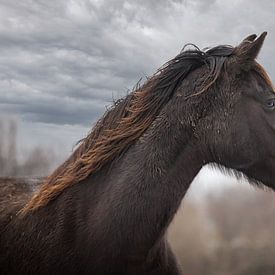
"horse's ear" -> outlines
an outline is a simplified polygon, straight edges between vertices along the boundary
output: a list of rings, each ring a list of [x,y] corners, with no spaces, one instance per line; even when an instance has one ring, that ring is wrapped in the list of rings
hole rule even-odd
[[[260,51],[264,41],[267,34],[267,32],[263,32],[257,39],[255,34],[249,36],[242,41],[240,45],[235,48],[235,54],[237,57],[238,61],[245,65],[246,62],[252,61],[257,57]]]
[[[251,42],[250,43],[254,41],[256,39],[257,35],[255,34],[251,34],[253,35],[250,35],[243,40],[240,45],[241,46],[243,44],[249,42],[247,43]]]

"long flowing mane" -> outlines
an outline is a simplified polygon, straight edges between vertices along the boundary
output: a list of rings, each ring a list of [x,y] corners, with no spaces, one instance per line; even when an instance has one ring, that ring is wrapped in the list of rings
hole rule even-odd
[[[148,128],[156,118],[164,106],[172,97],[174,93],[189,73],[206,64],[207,74],[202,81],[203,86],[199,93],[203,92],[213,84],[221,73],[226,58],[233,53],[234,48],[230,46],[219,46],[203,51],[193,45],[194,49],[188,50],[184,48],[182,52],[163,66],[150,78],[142,85],[138,85],[133,91],[124,98],[115,102],[113,106],[108,110],[105,113],[85,139],[83,139],[73,154],[45,180],[40,189],[23,208],[21,213],[26,213],[44,206],[50,201],[57,197],[64,189],[86,179],[90,175],[100,170],[103,166],[112,161],[118,156],[124,153]]]

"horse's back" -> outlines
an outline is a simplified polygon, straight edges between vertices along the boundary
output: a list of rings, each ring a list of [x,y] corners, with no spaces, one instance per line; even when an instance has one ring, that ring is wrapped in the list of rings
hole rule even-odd
[[[34,190],[35,190],[35,186],[38,186],[40,181],[39,179],[16,178],[12,177],[0,177],[0,233],[8,223],[14,218],[17,213],[27,201],[31,196]]]

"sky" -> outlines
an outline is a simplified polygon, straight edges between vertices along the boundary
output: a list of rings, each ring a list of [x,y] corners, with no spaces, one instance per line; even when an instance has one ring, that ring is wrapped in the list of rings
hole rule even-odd
[[[236,45],[249,34],[267,31],[268,35],[260,56],[259,60],[269,73],[273,80],[275,76],[275,1],[265,0],[207,0],[154,0],[148,1],[134,0],[130,1],[122,0],[60,0],[56,1],[38,0],[22,0],[18,1],[0,0],[0,115],[18,119],[21,146],[33,146],[39,144],[57,149],[62,156],[67,156],[77,141],[86,135],[93,124],[103,113],[113,100],[122,97],[141,79],[151,75],[164,63],[175,56],[186,43],[193,43],[202,48],[223,44]]]

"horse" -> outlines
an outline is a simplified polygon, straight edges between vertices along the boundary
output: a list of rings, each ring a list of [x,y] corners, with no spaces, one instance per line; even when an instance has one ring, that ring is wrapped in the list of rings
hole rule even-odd
[[[177,56],[166,63],[142,84],[138,85],[123,98],[115,102],[98,121],[88,135],[79,144],[70,157],[49,176],[41,181],[39,188],[34,192],[25,184],[16,192],[19,182],[8,180],[1,184],[0,225],[0,274],[100,274],[177,275],[182,274],[182,270],[166,239],[166,231],[192,181],[204,165],[211,164],[238,177],[246,177],[251,184],[275,189],[275,95],[271,80],[265,70],[256,60],[266,36],[265,32],[258,36],[253,34],[247,37],[237,46],[223,45],[201,50],[194,45],[183,49]],[[15,190],[10,197],[11,190]]]

